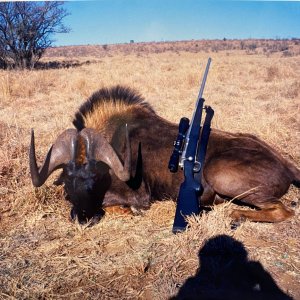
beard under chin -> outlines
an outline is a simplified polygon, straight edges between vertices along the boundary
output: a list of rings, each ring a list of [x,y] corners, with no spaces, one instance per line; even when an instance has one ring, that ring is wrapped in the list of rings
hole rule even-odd
[[[103,209],[96,209],[91,213],[82,212],[82,210],[78,210],[78,209],[74,207],[71,209],[70,216],[72,221],[74,222],[77,220],[78,220],[79,224],[83,225],[88,224],[88,226],[92,226],[96,224],[101,220],[105,213]]]

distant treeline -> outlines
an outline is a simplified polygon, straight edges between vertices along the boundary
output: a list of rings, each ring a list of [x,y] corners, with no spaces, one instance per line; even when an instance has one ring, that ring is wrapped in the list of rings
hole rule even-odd
[[[240,51],[243,51],[248,54],[257,54],[259,53],[269,55],[276,53],[282,53],[283,56],[291,56],[300,55],[300,39],[296,38],[288,39],[258,39],[236,40],[230,40],[225,38],[221,40],[199,40],[164,42],[151,42],[135,43],[131,41],[128,43],[120,44],[89,45],[54,47],[47,49],[46,54],[47,57],[103,57],[118,53],[127,54],[136,54],[161,53],[169,51],[178,53],[182,51],[195,53],[200,52]]]

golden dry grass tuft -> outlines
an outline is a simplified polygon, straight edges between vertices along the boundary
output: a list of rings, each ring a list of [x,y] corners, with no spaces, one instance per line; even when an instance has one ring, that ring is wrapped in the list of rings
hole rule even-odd
[[[67,48],[57,49],[56,59],[63,61],[65,57],[58,57],[58,51],[68,52],[68,58],[79,62],[75,65],[31,71],[0,71],[0,299],[167,299],[177,294],[188,278],[195,275],[199,266],[199,252],[208,240],[218,235],[225,235],[239,241],[244,245],[250,260],[259,261],[283,291],[296,299],[300,299],[299,223],[299,189],[292,187],[282,200],[289,206],[294,206],[295,218],[278,224],[262,224],[246,222],[235,230],[231,229],[229,213],[234,204],[230,203],[217,206],[200,217],[191,217],[189,229],[184,234],[174,235],[170,232],[176,207],[172,200],[154,203],[150,209],[140,216],[128,216],[108,215],[98,224],[92,227],[82,226],[70,222],[69,217],[70,206],[64,198],[63,189],[52,184],[59,173],[53,174],[44,186],[38,189],[33,188],[30,179],[27,155],[31,128],[35,128],[37,156],[41,160],[59,132],[71,126],[74,113],[81,103],[97,89],[118,84],[129,86],[139,91],[161,116],[176,123],[183,116],[191,117],[193,111],[202,73],[209,55],[213,60],[205,92],[206,103],[215,109],[214,127],[228,131],[253,133],[262,138],[300,166],[300,120],[299,116],[300,98],[300,66],[299,45],[295,43],[288,45],[294,56],[284,55],[279,51],[285,49],[282,41],[262,41],[254,46],[253,41],[228,43],[223,42],[202,44],[194,42],[125,45],[107,46],[103,56],[93,48],[91,52]],[[53,60],[51,55],[43,61]],[[88,57],[91,63],[84,63]]]

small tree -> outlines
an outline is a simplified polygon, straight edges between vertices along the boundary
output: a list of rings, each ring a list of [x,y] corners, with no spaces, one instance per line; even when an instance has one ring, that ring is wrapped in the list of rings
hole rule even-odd
[[[56,33],[65,33],[70,30],[62,24],[62,19],[68,14],[62,6],[64,2],[0,2],[0,67],[5,68],[33,68],[35,64],[42,56],[45,51],[53,42],[52,35]]]

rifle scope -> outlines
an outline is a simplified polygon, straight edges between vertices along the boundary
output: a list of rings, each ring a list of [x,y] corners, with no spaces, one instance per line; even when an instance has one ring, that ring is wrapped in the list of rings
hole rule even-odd
[[[174,140],[174,148],[171,156],[169,162],[168,166],[169,170],[173,173],[176,173],[178,169],[179,159],[180,156],[182,152],[182,145],[185,138],[185,135],[189,127],[189,119],[185,117],[184,117],[180,119],[179,126],[178,135],[177,137],[175,142]]]

